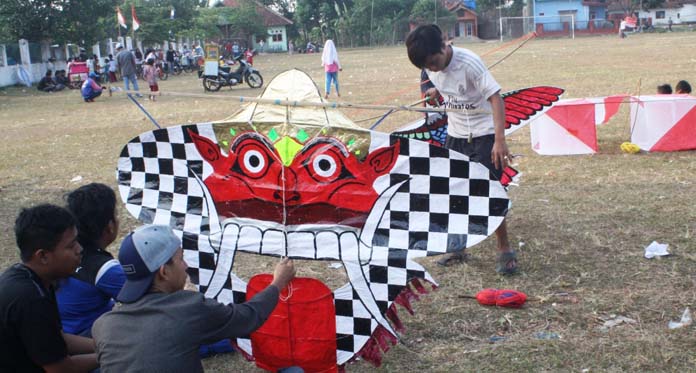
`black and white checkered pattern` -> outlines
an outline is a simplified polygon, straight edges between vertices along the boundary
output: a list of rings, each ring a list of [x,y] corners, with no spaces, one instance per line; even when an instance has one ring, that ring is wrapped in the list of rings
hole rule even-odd
[[[380,193],[392,186],[405,181],[392,197],[376,227],[369,261],[360,265],[370,287],[369,294],[358,294],[352,285],[348,284],[334,291],[337,335],[337,363],[342,364],[353,358],[367,343],[397,296],[415,278],[434,282],[426,270],[412,259],[419,257],[440,254],[476,244],[494,232],[505,216],[509,203],[502,185],[488,180],[489,172],[483,165],[468,162],[467,156],[422,142],[365,131],[361,136],[370,136],[372,149],[399,143],[399,156],[390,174],[376,180],[375,189]],[[124,147],[117,167],[120,194],[129,212],[144,223],[170,225],[181,237],[191,280],[203,293],[212,277],[220,245],[221,227],[209,194],[202,181],[212,173],[212,168],[202,159],[189,135],[188,130],[217,141],[213,125],[206,123],[174,127],[147,132],[132,140]],[[217,299],[224,303],[241,303],[245,300],[246,283],[232,273]],[[362,300],[366,296],[373,297],[382,315],[371,315]],[[250,339],[239,338],[237,345],[252,355]]]

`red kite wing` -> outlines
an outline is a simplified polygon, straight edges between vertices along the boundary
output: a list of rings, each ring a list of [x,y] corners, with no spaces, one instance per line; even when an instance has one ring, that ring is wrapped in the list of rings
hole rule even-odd
[[[517,125],[527,120],[545,108],[550,106],[555,102],[559,100],[559,96],[564,93],[564,89],[548,86],[537,86],[509,92],[501,94],[505,104],[506,124],[506,130],[513,125]]]

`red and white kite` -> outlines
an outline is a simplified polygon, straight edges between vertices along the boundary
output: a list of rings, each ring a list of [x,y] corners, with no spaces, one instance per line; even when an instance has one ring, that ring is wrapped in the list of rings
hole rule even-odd
[[[630,104],[632,129],[631,141],[637,145],[643,150],[653,152],[670,152],[696,149],[696,97],[685,95],[654,95],[633,97]]]
[[[605,123],[616,114],[626,95],[617,95],[605,97],[561,100],[531,123],[531,141],[533,150],[539,154],[549,155],[592,154],[598,152],[596,126]]]

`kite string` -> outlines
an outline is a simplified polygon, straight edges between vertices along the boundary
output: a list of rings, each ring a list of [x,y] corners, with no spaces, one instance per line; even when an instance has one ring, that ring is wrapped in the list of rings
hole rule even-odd
[[[630,135],[631,139],[634,131],[636,122],[637,122],[637,118],[640,105],[636,105],[636,110],[632,122],[629,114]],[[640,93],[642,84],[642,78],[639,78],[638,82],[637,93],[637,97],[640,97]]]
[[[281,293],[279,296],[279,299],[284,302],[286,302],[292,297],[294,288],[292,282],[287,285],[288,293],[287,291],[287,296],[283,297]]]
[[[531,32],[529,37],[524,40],[515,48],[510,52],[494,63],[489,66],[488,67],[489,71],[491,69],[502,62],[513,54],[523,46],[530,40],[536,37],[537,36],[536,32]]]

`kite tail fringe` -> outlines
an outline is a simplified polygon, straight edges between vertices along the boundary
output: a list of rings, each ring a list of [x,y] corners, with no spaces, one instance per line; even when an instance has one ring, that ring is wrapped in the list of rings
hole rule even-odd
[[[401,291],[387,310],[385,315],[391,322],[395,330],[399,332],[404,332],[405,328],[398,314],[396,304],[398,304],[406,309],[412,315],[414,314],[412,302],[420,299],[420,295],[426,294],[437,289],[437,286],[429,281],[416,278],[412,278]],[[397,337],[382,326],[378,326],[375,330],[372,336],[360,351],[355,355],[378,367],[381,365],[382,357],[388,350],[398,342]],[[422,281],[424,281],[431,286],[431,290],[427,290]]]
[[[380,367],[381,365],[383,354],[385,353],[393,346],[397,344],[397,338],[393,335],[385,328],[382,326],[378,326],[375,330],[372,336],[361,350],[355,355],[371,363],[376,367]]]

